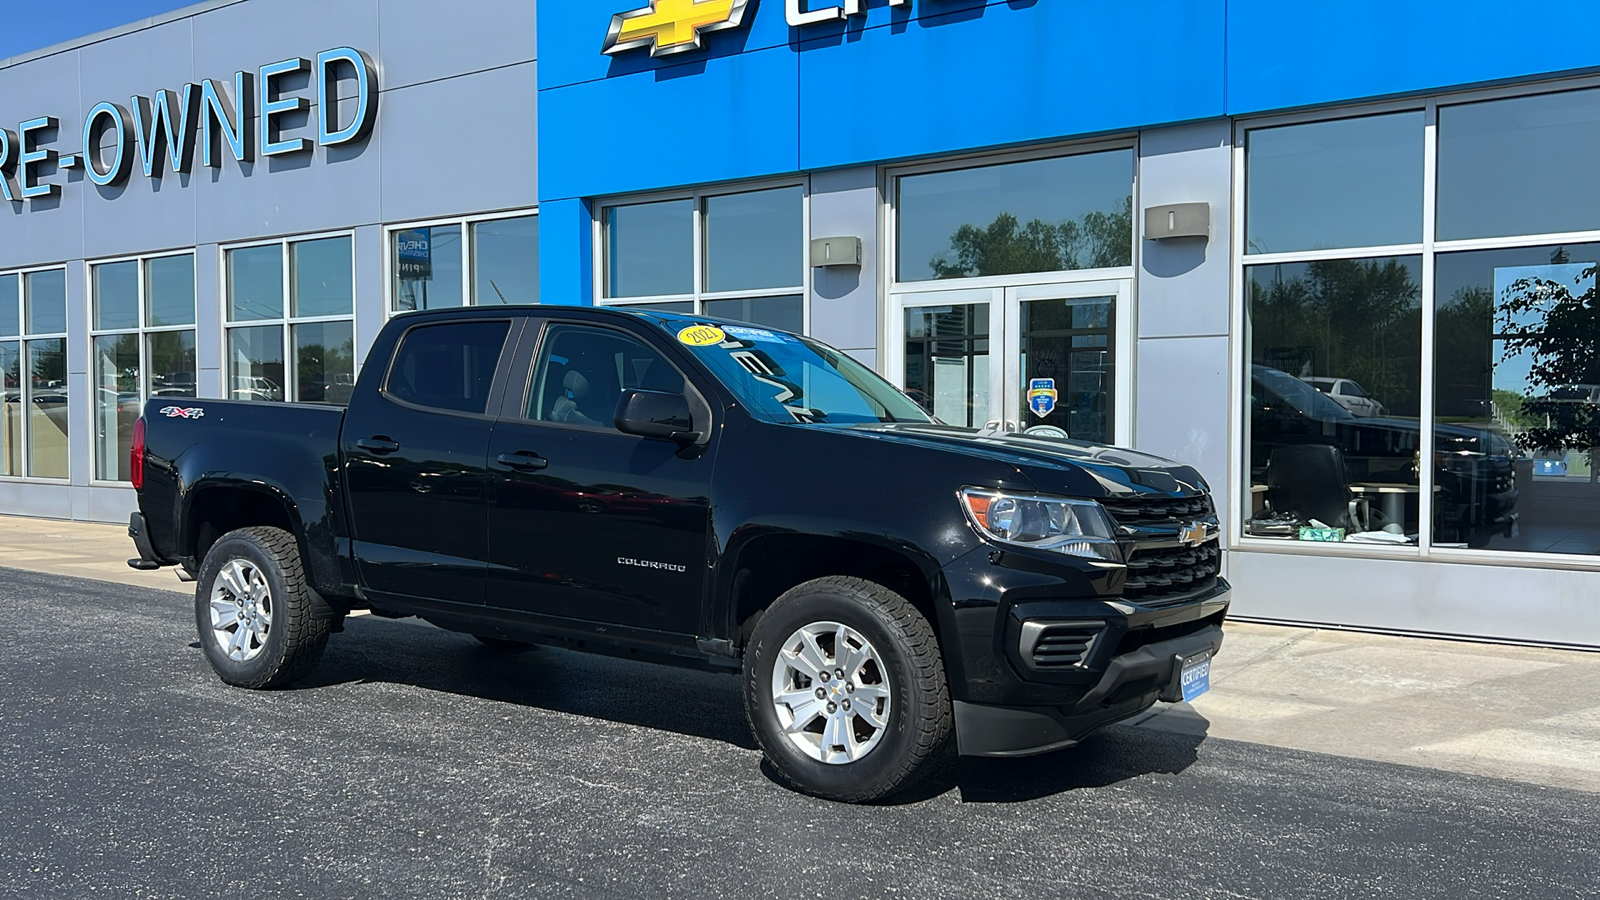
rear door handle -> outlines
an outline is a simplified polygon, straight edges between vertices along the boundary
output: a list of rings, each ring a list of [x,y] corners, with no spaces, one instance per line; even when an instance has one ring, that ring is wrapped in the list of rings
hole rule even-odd
[[[499,463],[510,468],[520,470],[537,470],[546,468],[549,463],[546,459],[531,451],[524,451],[512,453],[502,453],[496,458]]]
[[[380,436],[370,438],[360,439],[355,442],[355,447],[377,455],[384,455],[400,451],[400,444],[392,440]]]

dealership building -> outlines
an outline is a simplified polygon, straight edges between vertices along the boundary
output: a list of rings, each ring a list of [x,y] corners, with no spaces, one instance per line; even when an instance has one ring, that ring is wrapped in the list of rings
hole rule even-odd
[[[135,503],[126,468],[133,420],[150,397],[230,397],[261,402],[342,403],[383,323],[411,309],[510,303],[652,307],[803,331],[864,361],[947,423],[1130,446],[1195,465],[1213,487],[1238,617],[1600,648],[1600,384],[1600,19],[1570,0],[1521,7],[1485,2],[1287,4],[1257,0],[582,0],[536,7],[530,0],[214,0],[0,63],[0,513],[122,522]],[[817,460],[850,479],[849,460]]]

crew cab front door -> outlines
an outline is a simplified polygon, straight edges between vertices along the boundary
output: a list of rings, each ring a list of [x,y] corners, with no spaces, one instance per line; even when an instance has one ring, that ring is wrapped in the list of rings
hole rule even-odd
[[[709,502],[716,442],[696,448],[622,433],[611,424],[620,394],[629,389],[682,393],[695,390],[679,369],[641,334],[590,323],[551,321],[544,324],[520,404],[508,389],[505,414],[495,426],[489,445],[489,605],[549,617],[679,635],[701,634],[703,598],[708,576]],[[709,433],[711,423],[695,423]]]

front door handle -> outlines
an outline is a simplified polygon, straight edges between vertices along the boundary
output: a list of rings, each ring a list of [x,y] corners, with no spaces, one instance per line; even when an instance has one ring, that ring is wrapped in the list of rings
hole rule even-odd
[[[537,470],[546,468],[549,463],[546,459],[531,451],[524,450],[513,453],[502,453],[496,458],[499,463],[510,468],[520,470]]]
[[[401,449],[399,443],[382,436],[360,439],[355,442],[355,447],[377,455],[384,455],[396,452]]]

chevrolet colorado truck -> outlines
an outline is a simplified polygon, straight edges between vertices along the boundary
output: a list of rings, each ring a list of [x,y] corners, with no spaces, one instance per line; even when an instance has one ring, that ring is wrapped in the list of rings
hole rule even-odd
[[[281,688],[308,674],[352,610],[420,618],[504,650],[538,643],[707,668],[741,676],[747,716],[766,758],[797,789],[830,799],[870,802],[904,789],[947,753],[1015,757],[1070,746],[1098,727],[1204,691],[1228,606],[1213,500],[1195,469],[1135,452],[1059,438],[948,427],[851,357],[808,338],[727,321],[664,313],[550,306],[457,309],[400,314],[378,335],[346,406],[154,397],[135,427],[130,464],[139,504],[129,523],[139,569],[175,565],[196,582],[195,619],[203,651],[223,682],[252,689]]]

